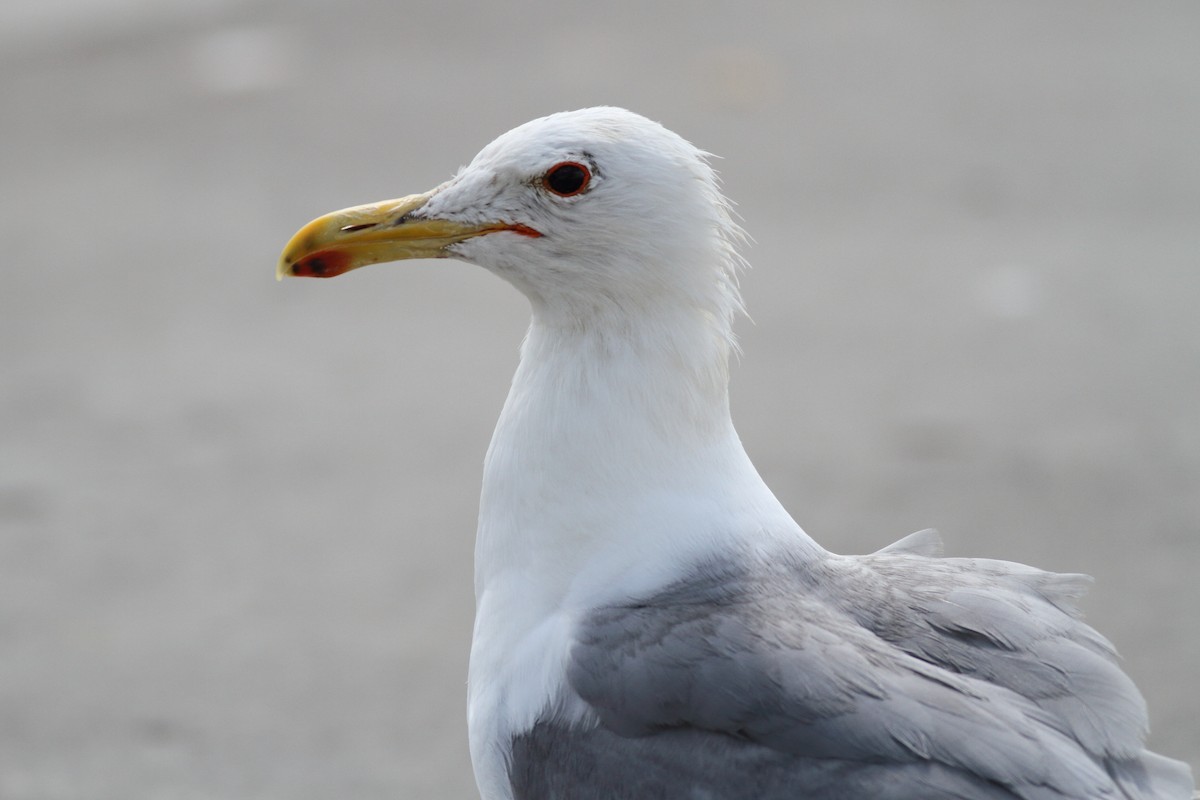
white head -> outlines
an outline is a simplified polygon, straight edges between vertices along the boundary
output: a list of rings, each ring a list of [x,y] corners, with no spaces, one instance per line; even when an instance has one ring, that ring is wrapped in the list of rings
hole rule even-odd
[[[732,314],[739,308],[735,273],[741,262],[733,247],[740,237],[705,154],[662,126],[624,109],[604,107],[555,114],[523,124],[494,140],[450,180],[428,193],[340,211],[311,222],[288,243],[278,274],[328,277],[371,263],[421,257],[454,257],[482,266],[506,279],[530,298],[536,321],[556,327],[626,326],[650,314],[699,313],[727,333]]]

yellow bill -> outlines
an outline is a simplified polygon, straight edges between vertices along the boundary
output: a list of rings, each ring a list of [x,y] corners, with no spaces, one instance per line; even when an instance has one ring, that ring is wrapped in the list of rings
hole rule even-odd
[[[319,217],[301,228],[286,245],[277,268],[276,277],[333,277],[366,265],[407,259],[447,257],[446,247],[477,236],[500,231],[511,231],[525,236],[540,237],[541,233],[525,225],[497,222],[479,224],[432,218],[410,218],[411,214],[427,202],[432,194],[428,193],[348,208]]]

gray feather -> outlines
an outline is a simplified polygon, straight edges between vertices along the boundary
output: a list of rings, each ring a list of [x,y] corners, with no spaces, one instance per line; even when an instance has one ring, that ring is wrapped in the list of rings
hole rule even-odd
[[[1110,644],[1077,618],[1073,603],[1085,581],[1078,576],[1058,576],[1007,562],[929,558],[931,535],[921,531],[874,555],[799,563],[784,555],[700,565],[690,577],[654,595],[590,612],[579,626],[568,669],[569,686],[592,708],[599,727],[568,728],[546,719],[513,743],[513,784],[518,800],[554,797],[750,797],[1027,798],[1153,798],[1187,800],[1193,786],[1186,766],[1144,751],[1145,706],[1138,692],[1118,667]],[[741,781],[755,789],[738,794],[721,781]],[[595,795],[579,794],[577,779],[599,786]]]
[[[935,529],[929,528],[912,533],[881,549],[878,553],[889,554],[906,554],[933,557],[940,557],[943,553],[944,545],[940,536]]]
[[[514,740],[511,757],[511,783],[516,800],[802,800],[1016,800],[1016,794],[966,773],[932,762],[913,763],[901,768],[828,759],[799,758],[732,737],[714,735],[695,730],[671,730],[635,739],[622,737],[602,728],[579,728],[544,721]]]

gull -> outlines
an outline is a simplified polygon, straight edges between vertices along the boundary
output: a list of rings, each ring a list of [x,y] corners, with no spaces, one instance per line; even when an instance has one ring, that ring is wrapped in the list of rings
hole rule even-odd
[[[936,533],[920,531],[868,556],[835,555],[812,540],[781,505],[750,462],[731,421],[728,392],[742,235],[705,154],[659,124],[623,109],[603,107],[554,114],[522,125],[497,138],[448,181],[424,194],[337,211],[303,226],[286,247],[276,274],[328,278],[368,264],[416,258],[457,258],[494,272],[528,297],[532,317],[515,376],[485,459],[475,554],[476,615],[469,671],[468,722],[473,768],[483,800],[666,798],[750,800],[854,799],[1188,800],[1194,789],[1188,766],[1145,750],[1147,707],[1106,639],[1081,620],[1074,606],[1089,579],[998,560],[942,557]]]

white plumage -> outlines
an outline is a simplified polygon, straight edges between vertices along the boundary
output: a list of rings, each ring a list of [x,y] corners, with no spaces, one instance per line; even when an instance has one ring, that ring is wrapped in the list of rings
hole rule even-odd
[[[641,797],[824,798],[1188,798],[1193,784],[1186,766],[1144,751],[1145,707],[1103,638],[1075,617],[1071,604],[1083,581],[1005,562],[937,558],[934,537],[924,533],[869,557],[834,556],[811,540],[780,505],[750,463],[730,420],[727,391],[740,235],[703,153],[655,123],[621,109],[596,108],[536,119],[496,139],[451,180],[427,194],[330,215],[304,228],[284,253],[281,274],[334,275],[365,263],[418,256],[452,256],[480,265],[517,286],[532,303],[532,323],[485,464],[476,554],[477,613],[470,667],[469,711],[472,758],[484,800]]]

